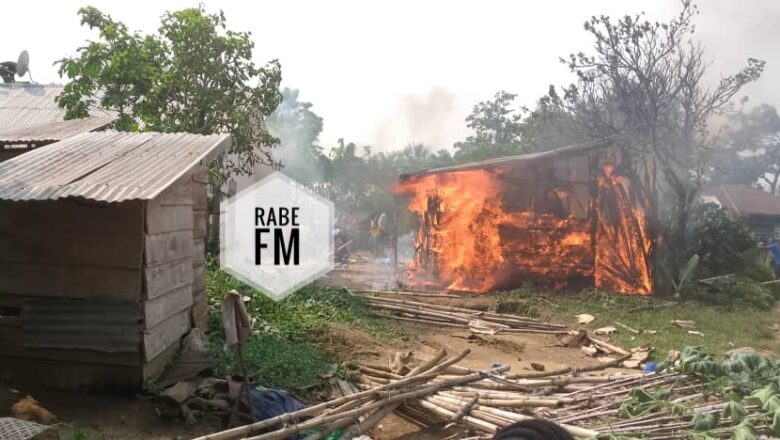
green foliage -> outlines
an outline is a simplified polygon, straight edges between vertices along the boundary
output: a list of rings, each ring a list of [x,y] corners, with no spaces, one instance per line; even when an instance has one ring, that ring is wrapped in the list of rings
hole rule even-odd
[[[411,143],[402,149],[385,154],[385,158],[391,168],[399,173],[406,173],[428,169],[437,168],[453,165],[454,161],[449,151],[444,149],[439,150],[435,152],[429,147],[423,144],[417,143]]]
[[[758,440],[758,438],[755,427],[748,419],[744,420],[735,427],[732,433],[732,440]]]
[[[503,91],[498,91],[495,95],[493,100],[480,102],[474,106],[471,114],[466,118],[467,126],[475,132],[465,140],[455,144],[455,159],[461,162],[466,162],[513,155],[521,153],[522,117],[522,109],[512,109],[516,95]]]
[[[739,275],[711,283],[699,283],[691,285],[684,289],[684,297],[705,304],[728,306],[734,308],[749,308],[765,310],[771,310],[777,299],[777,291],[771,286],[762,284],[756,280]]]
[[[735,423],[739,423],[743,421],[747,415],[747,412],[744,407],[740,402],[733,400],[727,401],[722,414],[724,417],[728,418]]]
[[[682,373],[698,375],[710,379],[714,379],[725,375],[725,370],[721,364],[716,360],[714,355],[701,349],[701,347],[686,346],[682,351],[680,355],[680,360],[679,369]]]
[[[635,388],[630,391],[629,398],[620,405],[618,415],[623,418],[638,417],[645,415],[651,412],[656,412],[668,408],[669,406],[668,398],[669,392],[661,387],[647,389],[641,388]]]
[[[545,295],[543,291],[533,295],[516,295],[514,307],[523,308],[543,318],[561,322],[571,322],[574,326],[574,315],[584,313],[592,314],[597,319],[588,326],[595,329],[620,322],[641,331],[639,335],[619,329],[611,337],[615,344],[624,347],[635,347],[647,343],[655,348],[651,355],[656,360],[663,360],[669,350],[692,345],[700,345],[714,353],[722,353],[737,347],[749,346],[759,350],[773,351],[777,346],[774,333],[770,328],[776,320],[771,310],[719,305],[691,300],[685,301],[670,301],[657,298],[622,295],[589,289],[576,293],[553,295]],[[702,335],[689,335],[688,330],[671,324],[672,320],[695,320],[697,329]],[[512,306],[513,292],[496,295],[496,303],[507,302],[506,307]]]
[[[699,254],[694,254],[689,260],[684,268],[680,272],[679,276],[678,281],[672,280],[673,286],[675,291],[675,295],[679,297],[679,294],[681,290],[687,283],[693,275],[699,263]]]
[[[700,203],[693,206],[690,210],[686,233],[686,241],[689,255],[697,255],[701,257],[700,266],[701,270],[700,277],[715,276],[738,272],[753,262],[747,252],[756,248],[756,243],[743,223],[737,220],[729,213],[717,205],[710,203]]]
[[[714,413],[696,413],[692,419],[692,428],[696,431],[708,431],[716,428],[718,421],[718,414]]]
[[[540,317],[541,313],[545,306],[552,304],[531,284],[524,284],[521,288],[510,292],[502,292],[494,294],[492,302],[490,306],[490,311],[497,313],[505,313],[514,314],[536,318]]]
[[[780,390],[775,382],[768,382],[765,386],[760,388],[756,388],[750,395],[750,399],[763,407],[763,406],[767,405],[771,398],[780,394]]]
[[[780,411],[775,411],[772,418],[772,432],[775,436],[779,436],[780,434]]]
[[[379,339],[388,339],[399,337],[401,333],[371,316],[364,300],[344,290],[310,285],[279,302],[274,301],[214,267],[210,267],[206,273],[206,293],[212,310],[209,332],[212,350],[219,361],[218,374],[239,374],[238,361],[234,353],[223,353],[224,336],[218,311],[225,293],[235,289],[243,296],[248,297],[247,310],[256,320],[253,336],[245,345],[244,350],[250,375],[269,386],[301,392],[325,383],[323,377],[332,375],[340,362],[322,346],[330,345],[345,326],[362,330]]]
[[[69,79],[57,101],[59,105],[67,110],[66,118],[80,118],[88,116],[90,108],[101,108],[116,111],[118,116],[113,128],[126,131],[190,132],[199,134],[230,133],[233,139],[232,150],[236,154],[225,160],[222,169],[227,173],[248,172],[256,163],[270,161],[269,151],[261,146],[272,146],[277,141],[263,128],[262,119],[274,110],[281,98],[278,88],[281,80],[281,71],[277,60],[258,68],[252,60],[253,43],[249,33],[227,30],[225,14],[209,14],[201,7],[164,13],[158,33],[147,35],[129,31],[125,25],[93,7],[80,8],[81,24],[98,31],[99,38],[78,49],[78,56],[60,60],[59,74]]]

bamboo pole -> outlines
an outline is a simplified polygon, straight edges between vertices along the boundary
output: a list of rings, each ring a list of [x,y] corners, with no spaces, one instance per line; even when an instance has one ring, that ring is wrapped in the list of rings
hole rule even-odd
[[[599,347],[609,351],[615,353],[625,356],[630,356],[631,353],[621,348],[604,341],[600,340],[596,338],[589,337],[589,340],[595,345]]]
[[[247,440],[275,440],[284,439],[294,434],[337,420],[357,414],[362,414],[392,404],[401,402],[410,399],[434,393],[439,390],[445,388],[458,384],[465,383],[476,380],[490,373],[505,371],[509,367],[500,367],[497,369],[487,370],[474,375],[464,376],[446,381],[433,384],[413,391],[403,392],[393,391],[388,393],[385,397],[363,406],[343,413],[311,419],[304,422],[289,426],[279,430],[247,438]]]
[[[413,376],[425,372],[441,372],[447,367],[458,362],[467,356],[471,351],[467,349],[462,352],[453,358],[439,365],[436,364],[446,356],[446,350],[441,350],[435,357],[410,371],[406,376]],[[348,430],[345,434],[345,438],[352,438],[349,436],[356,436],[373,428],[378,423],[388,415],[397,409],[401,402],[389,405],[384,408],[378,410],[363,422],[359,423]]]
[[[339,398],[293,412],[288,413],[248,425],[246,425],[223,431],[198,437],[192,440],[226,440],[240,437],[259,430],[287,423],[297,419],[314,415],[324,410],[335,407],[354,400],[364,400],[375,397],[380,393],[383,393],[416,383],[428,381],[436,377],[437,373],[428,373],[417,376],[405,378],[389,384],[377,387],[351,395]]]
[[[473,409],[489,413],[495,416],[505,418],[512,422],[516,422],[532,419],[535,417],[528,416],[521,414],[497,408],[488,407],[484,407],[478,402]],[[574,436],[588,438],[596,437],[600,434],[598,431],[565,424],[560,424],[561,427]],[[442,398],[439,396],[434,396],[433,399]]]
[[[598,371],[612,367],[618,366],[631,355],[627,355],[620,358],[598,365],[587,367],[567,367],[547,372],[526,373],[522,374],[512,374],[507,376],[508,378],[513,379],[538,378],[542,377],[555,376],[571,373],[576,371],[577,373]]]

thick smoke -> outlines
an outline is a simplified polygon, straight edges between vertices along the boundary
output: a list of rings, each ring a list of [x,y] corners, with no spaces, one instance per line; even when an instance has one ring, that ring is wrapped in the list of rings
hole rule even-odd
[[[299,90],[286,88],[283,92],[283,100],[274,112],[266,121],[266,125],[270,133],[279,139],[279,145],[272,150],[272,157],[274,161],[282,164],[283,171],[288,175],[302,181],[317,181],[321,179],[321,172],[315,151],[323,125],[322,119],[311,110],[312,104],[298,100]]]
[[[387,151],[401,148],[410,143],[422,143],[435,149],[448,148],[456,141],[462,138],[466,132],[462,113],[458,107],[456,95],[452,92],[440,86],[435,86],[424,95],[407,94],[400,97],[397,110],[393,115],[378,126],[372,137],[372,145],[378,150]]]
[[[729,0],[710,0],[699,3],[700,14],[696,18],[697,29],[693,37],[705,46],[707,59],[712,61],[711,71],[711,80],[715,82],[720,74],[726,75],[734,73],[746,65],[748,56],[766,61],[766,67],[761,79],[749,85],[739,94],[738,98],[745,97],[749,99],[747,107],[752,107],[761,103],[767,103],[780,108],[780,90],[775,80],[780,74],[780,51],[777,46],[780,39],[780,27],[777,22],[780,17],[780,2],[760,0],[747,0],[736,2]]]

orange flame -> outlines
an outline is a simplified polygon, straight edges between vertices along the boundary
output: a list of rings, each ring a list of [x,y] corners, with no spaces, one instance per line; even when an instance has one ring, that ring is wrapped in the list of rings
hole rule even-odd
[[[415,258],[410,264],[410,283],[417,286],[442,287],[452,290],[483,292],[501,288],[515,287],[527,281],[552,285],[559,288],[587,279],[593,285],[627,293],[648,294],[652,288],[650,273],[645,260],[650,248],[643,211],[633,207],[628,196],[629,179],[612,175],[612,168],[607,166],[598,181],[598,196],[586,204],[584,211],[596,210],[596,215],[541,212],[527,210],[511,212],[503,204],[509,190],[501,177],[505,171],[482,169],[416,176],[396,185],[394,193],[408,195],[408,208],[418,219],[418,227],[415,239]],[[571,195],[566,188],[552,188],[544,195],[563,207]],[[525,188],[513,188],[512,193],[522,192]]]

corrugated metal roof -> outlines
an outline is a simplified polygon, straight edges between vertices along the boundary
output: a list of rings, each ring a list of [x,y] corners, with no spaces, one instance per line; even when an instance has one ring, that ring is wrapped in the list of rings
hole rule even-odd
[[[139,306],[134,302],[125,302],[90,300],[29,299],[23,302],[20,314],[23,343],[24,347],[39,348],[88,349],[112,353],[123,352],[139,352],[140,335]]]
[[[63,121],[66,112],[58,106],[54,99],[63,91],[63,85],[49,84],[8,83],[10,84],[0,84],[0,127],[16,127],[45,124],[46,123]],[[90,117],[115,117],[114,112],[100,109],[90,109]]]
[[[230,136],[221,134],[210,135],[146,133],[107,132],[83,133],[29,152],[0,163],[0,200],[54,200],[67,198],[84,199],[106,202],[118,202],[128,200],[148,200],[154,198],[197,165],[206,164],[229,146]]]
[[[453,172],[484,168],[490,168],[515,163],[549,159],[596,148],[604,147],[609,145],[614,141],[625,136],[615,136],[601,140],[545,151],[498,158],[433,169],[424,170],[403,174],[399,177],[403,180],[415,176]]]
[[[50,143],[65,139],[80,133],[92,131],[110,124],[116,118],[110,117],[91,117],[89,118],[52,122],[35,125],[28,125],[16,127],[0,127],[0,144],[17,144]]]
[[[738,214],[780,216],[780,198],[760,189],[748,185],[734,184],[725,184],[711,186],[701,190],[700,197],[712,197],[716,198],[723,208],[730,210]]]
[[[91,131],[107,125],[116,118],[115,112],[109,110],[95,109],[90,109],[90,117],[85,119],[64,121],[66,111],[58,106],[54,99],[64,90],[62,85],[48,84],[9,83],[11,84],[0,84],[0,144],[17,144],[55,142],[82,132]]]

